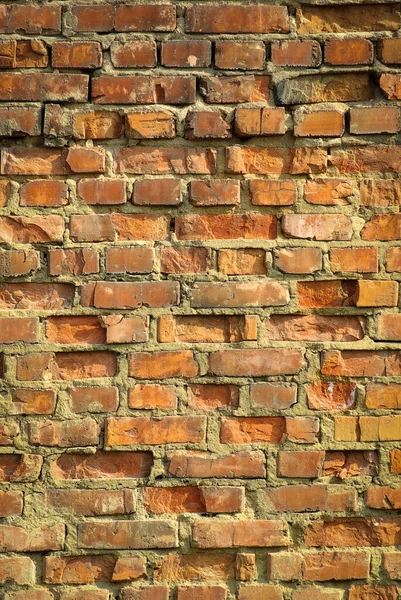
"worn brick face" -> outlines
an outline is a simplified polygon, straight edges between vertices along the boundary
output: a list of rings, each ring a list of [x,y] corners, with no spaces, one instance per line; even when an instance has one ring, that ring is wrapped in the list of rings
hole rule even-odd
[[[401,565],[401,449],[401,323],[399,290],[401,269],[401,110],[401,20],[399,3],[392,0],[216,1],[19,0],[0,4],[0,597],[6,600],[397,600]]]

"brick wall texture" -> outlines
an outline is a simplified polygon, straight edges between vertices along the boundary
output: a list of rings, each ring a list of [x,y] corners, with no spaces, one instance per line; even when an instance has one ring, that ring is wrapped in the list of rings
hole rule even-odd
[[[400,2],[338,1],[183,0],[135,3],[55,0],[40,3],[4,0],[0,7],[0,333],[2,373],[0,383],[0,600],[397,600],[401,575],[401,314],[398,307],[401,272],[401,57]]]

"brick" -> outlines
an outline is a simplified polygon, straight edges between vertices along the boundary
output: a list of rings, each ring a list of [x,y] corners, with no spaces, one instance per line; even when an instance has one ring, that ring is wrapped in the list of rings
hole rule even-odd
[[[167,454],[168,462],[168,473],[170,476],[183,477],[201,477],[199,478],[211,477],[236,478],[261,477],[265,477],[265,458],[263,453],[256,451],[248,452],[246,451],[224,456],[214,456],[208,453],[193,452],[189,451],[184,454],[177,452],[170,452]]]
[[[177,394],[174,386],[157,384],[136,384],[133,388],[129,390],[128,404],[130,408],[137,409],[147,409],[151,410],[155,408],[166,409],[177,409]]]
[[[333,272],[373,273],[378,272],[378,255],[377,248],[369,248],[365,247],[357,248],[338,248],[330,248],[330,265]]]
[[[7,33],[21,32],[29,34],[40,34],[61,33],[61,6],[53,6],[31,5],[27,6],[15,4],[8,7],[8,15],[6,30]]]
[[[318,520],[306,527],[305,536],[305,542],[306,546],[321,546],[325,545],[329,547],[336,546],[364,546],[385,546],[398,544],[399,533],[398,530],[398,519],[394,518],[385,519],[381,518],[340,518],[342,519],[322,520]]]
[[[126,148],[116,151],[115,156],[115,168],[118,173],[147,174],[157,174],[161,173],[176,174],[214,174],[216,170],[216,150],[196,148],[176,148],[170,147],[157,149],[140,147],[138,148]]]
[[[285,434],[286,423],[284,417],[236,417],[223,419],[220,432],[220,441],[223,443],[237,443],[239,444],[264,442],[276,444],[283,442]]]
[[[136,247],[109,247],[106,251],[106,271],[109,273],[147,273],[152,271],[154,258],[152,249],[148,247],[140,246]]]
[[[312,214],[287,214],[282,217],[282,230],[285,236],[291,238],[308,239],[320,241],[325,241],[350,240],[353,233],[351,219],[345,215],[339,214],[322,214],[318,215]]]
[[[102,53],[100,43],[96,42],[57,42],[52,45],[52,66],[58,68],[94,69],[98,68],[102,66]]]
[[[273,42],[271,45],[271,62],[275,65],[283,67],[317,67],[321,64],[322,58],[322,53],[320,45],[317,41],[311,40],[306,41],[287,41]]]
[[[153,463],[153,457],[151,453],[147,452],[108,452],[98,451],[94,454],[62,454],[50,464],[50,470],[52,477],[56,480],[119,479],[127,479],[143,477],[148,477]]]
[[[112,555],[104,555],[102,556],[91,555],[87,556],[49,556],[44,559],[44,579],[47,584],[88,584],[92,583],[113,580],[114,572],[121,560]],[[137,558],[137,571],[140,572],[141,566],[144,571],[142,566]]]
[[[204,519],[193,522],[192,531],[193,540],[198,548],[232,548],[245,546],[252,547],[287,546],[291,544],[290,540],[288,536],[288,531],[285,523],[281,521],[237,521],[227,522]]]
[[[250,390],[250,395],[252,402],[255,407],[264,407],[281,410],[289,408],[297,402],[297,389],[296,385],[287,385],[263,383],[252,384]]]
[[[126,115],[125,126],[125,134],[127,138],[143,139],[166,138],[173,138],[175,135],[175,122],[174,115],[168,111],[162,112],[147,112],[132,112]]]
[[[229,173],[246,173],[263,175],[270,174],[299,174],[320,173],[326,171],[327,161],[327,156],[325,150],[318,148],[292,148],[288,149],[282,148],[255,148],[235,146],[226,149],[226,168]]]
[[[5,308],[39,310],[55,310],[67,308],[71,308],[74,295],[74,285],[63,283],[59,284],[33,283],[9,283],[0,285],[0,306],[3,310]]]
[[[120,137],[122,129],[122,118],[118,113],[110,111],[92,111],[88,112],[76,112],[72,114],[73,126],[73,134],[76,139],[111,139]]]
[[[51,525],[43,525],[36,528],[29,528],[22,526],[6,525],[4,524],[0,525],[1,541],[0,547],[2,552],[40,552],[52,550],[62,550],[64,546],[65,532],[65,527],[62,523]],[[27,565],[22,562],[19,564],[24,568],[19,578],[31,579],[26,571]]]
[[[116,373],[116,357],[114,353],[101,351],[95,351],[91,352],[81,352],[75,353],[71,352],[26,354],[17,358],[17,379],[24,381],[57,380],[69,380],[85,378],[110,377]]]
[[[302,107],[295,109],[293,114],[294,122],[294,136],[299,137],[316,137],[337,136],[341,137],[344,133],[345,128],[344,113],[339,110],[326,110],[320,109],[306,110]]]
[[[357,317],[353,317],[310,315],[303,316],[293,315],[273,315],[265,321],[265,331],[268,339],[272,340],[289,341],[301,341],[320,342],[329,341],[354,342],[363,338],[365,334],[365,322],[363,318]]]
[[[224,6],[224,8],[218,5],[194,5],[186,11],[185,29],[187,32],[198,33],[287,33],[289,30],[289,23],[287,9],[283,7],[274,6],[254,5],[250,7],[245,7],[240,5]]]
[[[37,180],[25,182],[19,189],[20,203],[21,206],[32,206],[55,207],[59,207],[68,204],[68,187],[63,181]]]
[[[160,581],[183,582],[188,581],[207,581],[211,579],[225,581],[235,578],[235,555],[225,554],[221,554],[212,556],[204,553],[179,554],[175,553],[169,553],[162,558],[156,565],[155,570],[155,580]]]
[[[349,198],[355,194],[356,194],[356,188],[352,180],[342,179],[336,179],[316,179],[311,181],[307,181],[304,186],[304,198],[307,203],[314,204],[332,206],[341,205],[345,205],[349,203]]]
[[[379,180],[365,179],[361,182],[360,189],[360,197],[361,205],[366,206],[376,206],[387,207],[398,206],[401,201],[401,187],[397,180]]]
[[[391,579],[398,579],[399,577],[400,553],[398,552],[391,552],[383,554],[382,565],[389,575]]]
[[[354,600],[358,599],[365,600],[370,600],[374,598],[377,598],[381,600],[395,600],[398,595],[398,590],[396,586],[363,585],[353,585],[350,589],[349,596],[350,600]]]
[[[50,317],[46,319],[46,337],[48,340],[58,344],[96,344],[105,343],[106,339],[106,331],[97,317],[83,316],[64,317]]]
[[[367,108],[350,108],[350,133],[358,135],[368,134],[391,133],[397,133],[400,128],[400,113],[397,107],[371,107]]]
[[[257,320],[252,316],[209,316],[205,315],[191,316],[181,316],[163,315],[158,318],[158,342],[208,343],[233,343],[257,339]]]
[[[237,487],[225,487],[221,486],[217,487],[204,487],[187,486],[183,487],[163,488],[145,487],[143,490],[143,499],[144,505],[147,511],[154,514],[175,513],[233,513],[242,511],[244,502],[244,489]]]
[[[207,181],[195,180],[190,182],[189,193],[191,203],[195,206],[208,206],[231,205],[240,205],[240,182],[232,179],[213,179],[215,180]]]
[[[262,600],[267,597],[273,600],[283,600],[283,594],[282,590],[278,587],[270,584],[263,584],[256,586],[248,586],[240,587],[238,591],[238,600]]]
[[[212,353],[209,360],[211,372],[217,375],[240,377],[250,377],[283,374],[293,374],[297,372],[305,366],[302,352],[296,350],[278,349],[262,349],[258,350],[247,349],[243,350],[235,350],[217,351]]]
[[[369,64],[373,62],[374,49],[372,44],[369,40],[361,39],[347,39],[339,40],[335,39],[326,41],[324,49],[324,54],[325,62],[330,65],[346,65]]]
[[[166,240],[169,236],[169,217],[150,214],[126,214],[112,213],[110,214],[72,215],[70,219],[70,236],[72,240],[78,242],[128,240],[138,241],[140,240],[147,241]]]
[[[114,282],[100,281],[83,285],[82,290],[81,301],[82,305],[88,307],[121,309],[136,308],[145,304],[155,308],[159,307],[172,306],[178,304],[179,292],[179,284],[173,281],[137,282]]]
[[[6,344],[18,342],[20,341],[29,343],[30,342],[38,342],[38,318],[9,318],[5,317],[0,319],[0,343],[4,343]]]
[[[317,33],[332,33],[373,31],[396,30],[399,28],[400,16],[397,5],[393,3],[382,6],[377,4],[349,6],[345,12],[341,5],[329,6],[304,6],[297,10],[297,32],[302,34]],[[380,13],[376,12],[380,9]]]
[[[378,509],[397,509],[401,504],[401,490],[398,488],[394,488],[387,486],[370,486],[366,492],[366,496],[365,500],[368,507]]]
[[[324,102],[349,102],[368,101],[373,99],[374,95],[374,89],[368,74],[360,73],[352,73],[336,74],[326,74],[310,76],[300,76],[290,79],[285,79],[276,85],[276,94],[278,106],[305,104]]]
[[[0,218],[0,241],[3,243],[33,243],[56,242],[62,242],[65,228],[64,219],[60,216],[54,215],[42,216],[42,215],[30,217],[16,216],[4,216]]]
[[[354,300],[358,282],[350,280],[329,280],[323,281],[298,282],[297,286],[298,300],[299,307],[312,308],[322,308],[327,307],[352,305]]]
[[[399,167],[398,158],[399,154],[398,147],[389,147],[382,145],[376,146],[360,147],[350,150],[333,150],[330,159],[333,166],[337,168],[340,173],[378,172],[399,172]]]
[[[144,68],[155,67],[157,62],[156,45],[154,41],[147,40],[141,41],[133,40],[129,40],[125,42],[112,42],[110,49],[111,60],[114,68]]]
[[[2,454],[0,458],[0,481],[3,482],[27,483],[36,481],[40,476],[43,460],[42,456],[31,454]]]
[[[396,384],[389,384],[386,386],[379,384],[369,384],[366,388],[365,403],[366,407],[372,409],[386,409],[388,408],[397,409],[399,404],[400,387]]]
[[[317,410],[346,410],[355,408],[356,402],[356,384],[349,382],[319,382],[308,385],[306,389],[307,397],[307,401],[309,408]]]
[[[0,252],[0,275],[4,277],[15,277],[32,274],[40,268],[40,254],[34,250],[4,250]]]
[[[322,257],[321,250],[317,248],[282,248],[274,250],[274,263],[276,268],[285,273],[304,274],[311,274],[321,269],[322,263]]]
[[[23,495],[21,492],[7,491],[0,491],[0,514],[2,518],[10,516],[21,515],[23,510]],[[0,562],[0,572],[1,574],[1,560]],[[0,574],[0,580],[0,582],[2,578]]]
[[[43,421],[39,423],[35,423],[30,426],[30,442],[35,445],[67,447],[97,445],[99,438],[99,428],[96,422],[90,418],[86,418],[82,420],[60,422],[54,421]]]
[[[116,521],[87,522],[80,525],[78,529],[78,548],[109,549],[128,549],[135,548],[139,549],[158,548],[173,548],[177,546],[177,526],[172,522],[157,520],[129,521],[120,520]]]
[[[265,60],[265,55],[266,51],[263,42],[246,42],[224,41],[217,41],[215,47],[215,63],[217,68],[229,70],[240,70],[238,69],[248,70],[263,69]]]
[[[34,585],[36,572],[35,565],[31,558],[25,557],[2,557],[0,560],[0,582],[4,584],[9,583],[14,583],[18,585]]]
[[[86,275],[100,272],[99,271],[99,254],[94,250],[87,248],[79,248],[75,249],[60,250],[60,249],[50,250],[48,254],[49,260],[49,274],[52,275],[71,274],[76,275]]]
[[[103,149],[96,149],[75,147],[68,150],[49,149],[45,148],[33,149],[22,149],[6,150],[2,151],[1,170],[3,174],[26,175],[63,175],[73,173],[103,173],[105,169],[105,154]]]
[[[186,137],[189,139],[216,139],[231,138],[231,129],[229,123],[225,120],[224,115],[221,111],[194,111],[187,114],[186,123]]]
[[[114,26],[114,7],[110,5],[96,5],[92,6],[88,5],[78,5],[72,7],[71,11],[75,21],[75,30],[78,32],[107,32],[112,30]]]
[[[331,350],[323,353],[322,366],[322,374],[327,375],[338,375],[348,377],[381,376],[385,375],[389,376],[393,375],[397,376],[400,371],[398,364],[399,357],[397,351],[365,351],[361,350],[355,351],[343,351]]]
[[[376,452],[368,451],[335,451],[326,453],[324,464],[324,470],[326,475],[332,476],[343,479],[361,475],[372,476],[377,475],[378,471],[378,457]]]
[[[54,390],[33,390],[25,388],[12,390],[11,395],[11,400],[12,404],[9,409],[9,414],[51,414],[54,412],[56,405],[56,394]]]
[[[85,600],[108,600],[109,594],[107,590],[100,590],[84,588],[78,588],[74,589],[68,589],[60,593],[59,600],[80,600],[84,596],[81,594],[85,594]]]
[[[149,319],[146,317],[122,315],[101,316],[100,319],[101,325],[106,329],[106,343],[121,343],[144,342],[148,341],[149,335],[148,329],[149,325]]]
[[[111,387],[103,387],[99,388],[93,387],[74,387],[70,389],[70,403],[72,412],[77,413],[94,412],[92,413],[103,412],[112,412],[117,410],[118,406],[118,392],[117,388]]]
[[[266,306],[281,306],[287,304],[289,300],[288,291],[287,287],[278,282],[272,281],[261,282],[257,281],[251,282],[203,283],[195,284],[191,294],[191,306],[203,308],[216,307]]]
[[[87,75],[77,74],[66,74],[44,73],[40,72],[34,74],[0,73],[0,101],[49,101],[56,102],[60,101],[81,102],[86,102],[88,98],[88,87],[89,79]]]
[[[210,267],[210,249],[199,247],[188,247],[180,246],[178,247],[163,247],[161,250],[160,261],[160,269],[162,273],[174,273],[178,274],[206,272]]]
[[[303,452],[293,451],[280,451],[278,455],[277,472],[280,477],[312,478],[316,478],[322,476],[323,463],[325,456],[324,451],[306,451],[301,451]]]
[[[188,385],[187,394],[188,405],[194,408],[207,410],[212,409],[224,409],[237,408],[239,403],[239,391],[238,387],[231,385],[200,384]]]
[[[294,204],[297,199],[297,190],[295,184],[290,180],[272,181],[255,179],[250,181],[249,186],[252,205],[260,206],[289,206]]]
[[[172,4],[157,4],[155,5],[132,5],[120,6],[116,7],[115,26],[116,31],[173,31],[176,26],[176,7]]]
[[[387,73],[380,76],[379,83],[380,88],[384,94],[387,99],[391,100],[395,100],[400,99],[401,95],[400,77],[395,74]]]
[[[163,586],[147,586],[149,587],[137,588],[123,588],[120,593],[121,597],[121,600],[168,600],[169,587]]]
[[[134,512],[134,499],[132,490],[119,491],[95,490],[46,490],[44,494],[44,502],[46,507],[51,510],[60,510],[63,512],[70,512],[77,515],[92,516],[122,514],[130,513]]]
[[[238,238],[247,239],[275,239],[277,234],[277,218],[273,215],[247,214],[230,214],[208,215],[187,215],[177,216],[175,222],[177,240],[229,239],[234,239]]]
[[[400,40],[396,38],[392,39],[387,39],[379,40],[377,49],[378,51],[378,56],[379,60],[386,64],[400,64],[401,60],[401,47]]]
[[[268,568],[273,579],[295,580],[301,577],[307,581],[322,581],[339,580],[362,579],[369,577],[370,557],[368,551],[350,551],[332,552],[323,552],[304,554],[296,554],[292,556],[282,552],[268,555]]]
[[[177,600],[226,600],[227,596],[227,589],[221,586],[197,586],[192,588],[180,587],[177,588]]]
[[[256,102],[268,102],[270,97],[270,77],[263,75],[245,75],[241,76],[224,76],[216,77],[212,76],[202,77],[200,80],[200,91],[206,102],[214,104]]]
[[[180,351],[143,352],[138,352],[129,356],[129,376],[139,379],[161,379],[175,377],[195,377],[198,373],[199,367],[191,351],[185,350]]]
[[[219,271],[227,275],[259,275],[266,274],[266,254],[263,249],[249,248],[247,249],[226,249],[218,250],[218,263]]]
[[[163,103],[180,105],[190,104],[195,102],[195,78],[191,76],[164,77],[150,76],[145,75],[123,76],[118,77],[102,75],[92,80],[91,97],[93,104],[157,104],[163,101]]]
[[[162,42],[161,48],[161,61],[163,66],[168,67],[195,68],[209,67],[211,63],[211,42],[207,40],[170,40]]]
[[[32,108],[28,109],[24,108],[2,108],[0,111],[0,117],[1,121],[0,132],[1,136],[37,136],[41,134],[41,110]]]
[[[140,181],[135,181],[132,201],[135,205],[178,205],[181,201],[180,182],[174,179],[157,179],[149,180],[145,179]]]
[[[235,130],[237,134],[244,137],[251,136],[259,136],[280,135],[285,133],[287,128],[285,123],[286,117],[284,109],[280,108],[256,108],[238,107],[235,113]],[[279,184],[280,182],[265,182]]]

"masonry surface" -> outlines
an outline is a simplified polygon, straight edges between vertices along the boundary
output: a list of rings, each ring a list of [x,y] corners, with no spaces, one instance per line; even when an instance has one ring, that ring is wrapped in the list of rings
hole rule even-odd
[[[2,376],[0,383],[0,600],[397,600],[401,578],[401,315],[398,308],[401,273],[401,146],[400,141],[401,51],[400,2],[220,2],[98,3],[6,1],[0,8],[0,332]]]

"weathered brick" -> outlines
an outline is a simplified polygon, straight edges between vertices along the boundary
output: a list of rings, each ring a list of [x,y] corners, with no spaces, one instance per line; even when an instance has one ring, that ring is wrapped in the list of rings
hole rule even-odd
[[[278,6],[254,5],[245,7],[240,5],[228,5],[223,7],[218,5],[193,5],[186,12],[185,28],[187,32],[200,33],[287,33],[289,30],[289,24],[287,8]]]

